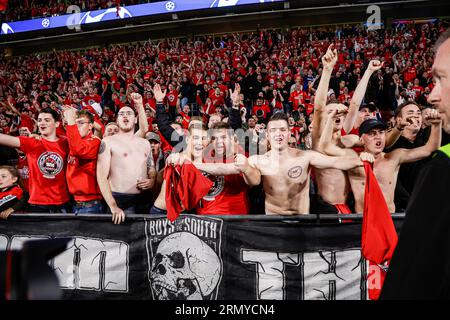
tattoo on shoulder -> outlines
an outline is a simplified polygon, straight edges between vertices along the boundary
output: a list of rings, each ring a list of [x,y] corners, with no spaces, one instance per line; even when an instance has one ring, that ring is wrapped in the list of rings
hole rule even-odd
[[[303,170],[301,166],[294,166],[288,170],[288,175],[289,177],[294,179],[300,177],[303,171]]]
[[[147,167],[148,169],[156,167],[155,166],[153,159],[153,156],[151,152],[150,153],[147,158]]]
[[[102,141],[99,148],[98,154],[102,154],[105,150],[106,149],[106,145],[104,141]]]

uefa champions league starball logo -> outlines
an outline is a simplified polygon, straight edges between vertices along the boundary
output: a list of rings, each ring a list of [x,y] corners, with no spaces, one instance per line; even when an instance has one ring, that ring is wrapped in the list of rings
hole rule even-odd
[[[43,19],[42,24],[42,25],[44,28],[48,28],[50,24],[50,23],[49,19]]]
[[[165,5],[166,10],[171,11],[173,11],[174,10],[176,6],[174,2],[172,1],[168,1]]]

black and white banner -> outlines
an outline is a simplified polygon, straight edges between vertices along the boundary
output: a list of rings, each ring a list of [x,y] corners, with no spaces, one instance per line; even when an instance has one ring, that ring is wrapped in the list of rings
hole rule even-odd
[[[59,219],[53,218],[27,217],[0,222],[0,250],[18,250],[26,240],[68,237],[72,238],[65,251],[49,262],[59,279],[65,299],[136,299],[159,300],[241,300],[366,300],[368,264],[360,255],[361,224],[356,222],[340,224],[320,224],[290,221],[232,221],[192,215],[181,215],[173,224],[164,218],[140,218],[128,219],[123,225],[114,225],[111,221],[79,217]],[[395,223],[398,229],[402,224],[398,219]]]

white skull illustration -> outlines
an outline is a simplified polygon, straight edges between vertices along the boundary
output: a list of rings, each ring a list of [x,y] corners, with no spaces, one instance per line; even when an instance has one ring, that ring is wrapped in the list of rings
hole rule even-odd
[[[161,300],[202,300],[206,297],[211,294],[218,284],[220,278],[222,266],[219,258],[212,248],[196,236],[187,232],[177,232],[168,236],[161,241],[152,262],[152,267],[150,273],[151,285],[156,299]]]

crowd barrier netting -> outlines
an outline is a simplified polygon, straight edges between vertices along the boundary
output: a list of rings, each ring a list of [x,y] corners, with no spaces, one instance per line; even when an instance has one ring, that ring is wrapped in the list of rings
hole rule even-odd
[[[361,215],[346,215],[345,223],[340,223],[341,215],[281,217],[260,215],[250,216],[210,216],[182,215],[172,223],[162,216],[128,215],[124,224],[116,225],[112,224],[110,215],[95,215],[15,214],[6,221],[0,221],[0,250],[18,250],[27,240],[71,237],[65,251],[50,261],[51,266],[57,274],[64,299],[136,299],[159,300],[169,299],[218,300],[226,299],[235,300],[323,300],[368,300],[368,263],[361,255]],[[404,214],[393,214],[394,222],[398,232],[402,224]]]

